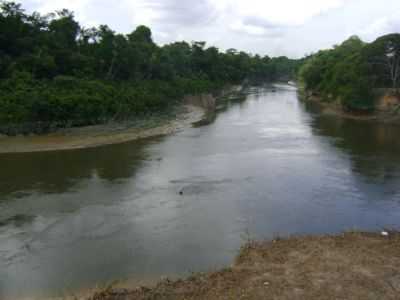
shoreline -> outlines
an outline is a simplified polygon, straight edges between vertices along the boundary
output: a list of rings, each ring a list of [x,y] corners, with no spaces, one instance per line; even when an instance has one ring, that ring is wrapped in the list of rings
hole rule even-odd
[[[24,136],[11,137],[5,136],[0,136],[0,154],[41,152],[54,151],[83,149],[128,142],[141,139],[159,136],[169,135],[203,119],[207,111],[199,106],[185,104],[179,108],[180,111],[176,114],[175,118],[167,118],[160,120],[148,120],[144,121],[144,125],[138,127],[137,124],[131,124],[127,122],[72,128],[58,131],[54,133],[44,135]]]
[[[394,231],[381,233],[349,232],[336,235],[298,236],[259,242],[251,241],[241,248],[238,256],[230,267],[214,272],[195,274],[185,279],[171,280],[165,279],[157,284],[148,286],[124,287],[111,286],[101,289],[94,290],[90,296],[81,294],[59,299],[116,300],[184,299],[188,300],[207,299],[213,300],[220,299],[311,299],[396,299],[400,293],[400,234]]]
[[[400,114],[395,114],[391,111],[377,110],[375,112],[362,114],[362,113],[357,114],[357,113],[348,112],[344,111],[342,107],[339,103],[335,101],[331,102],[325,102],[321,100],[321,97],[313,95],[306,95],[306,91],[302,90],[303,95],[299,97],[302,102],[307,103],[311,103],[317,105],[320,109],[319,113],[326,115],[330,115],[352,120],[365,121],[378,122],[384,124],[400,125]]]
[[[154,300],[158,299],[167,300],[218,300],[245,299],[249,300],[270,299],[280,299],[284,300],[301,299],[317,300],[322,299],[379,299],[386,300],[397,299],[400,294],[400,232],[386,230],[381,232],[371,232],[351,231],[337,234],[305,235],[297,235],[285,237],[277,237],[271,240],[259,241],[249,240],[241,248],[231,265],[219,270],[192,274],[185,278],[170,279],[166,277],[157,281],[135,280],[118,281],[105,285],[48,298],[46,300]],[[23,300],[38,300],[43,298],[30,297]]]

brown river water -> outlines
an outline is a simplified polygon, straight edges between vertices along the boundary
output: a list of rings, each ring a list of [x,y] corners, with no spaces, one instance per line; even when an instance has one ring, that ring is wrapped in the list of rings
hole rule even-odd
[[[0,298],[22,298],[28,296],[55,296],[119,279],[156,280],[163,276],[184,276],[196,271],[206,271],[229,265],[246,238],[267,239],[279,235],[336,233],[345,230],[379,230],[383,228],[400,228],[400,143],[398,126],[366,121],[349,120],[320,114],[317,108],[299,101],[296,88],[284,85],[277,85],[273,88],[251,88],[244,102],[228,104],[220,109],[212,123],[189,127],[173,135],[89,149],[19,154],[0,154]]]

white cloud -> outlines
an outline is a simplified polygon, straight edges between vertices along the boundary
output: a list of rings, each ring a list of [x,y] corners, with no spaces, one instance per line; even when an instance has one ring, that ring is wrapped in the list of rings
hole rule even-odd
[[[86,9],[86,7],[90,4],[91,0],[54,0],[50,1],[46,0],[32,0],[30,1],[31,5],[35,6],[35,10],[36,10],[42,13],[46,13],[53,12],[60,9],[65,8],[67,8],[73,11],[78,15],[84,16]]]
[[[311,18],[328,10],[339,7],[344,4],[344,0],[327,0],[323,1],[319,0],[304,0],[300,1],[286,0],[245,0],[247,1],[239,0],[222,0],[225,4],[225,11],[228,11],[236,16],[242,17],[256,17],[260,19],[268,20],[269,22],[284,25],[291,25],[289,26],[301,25]]]
[[[299,56],[339,43],[351,35],[358,34],[369,41],[381,34],[400,30],[400,1],[394,0],[377,1],[371,0],[184,0],[22,0],[22,4],[30,10],[36,10],[45,13],[64,8],[75,11],[76,18],[85,26],[107,24],[116,31],[126,33],[130,32],[139,24],[150,26],[157,42],[166,43],[178,40],[204,40],[223,49],[234,48],[260,54]]]
[[[400,10],[398,12],[390,16],[386,16],[378,19],[373,22],[365,28],[359,31],[358,34],[367,41],[371,41],[384,34],[395,32],[400,32]]]

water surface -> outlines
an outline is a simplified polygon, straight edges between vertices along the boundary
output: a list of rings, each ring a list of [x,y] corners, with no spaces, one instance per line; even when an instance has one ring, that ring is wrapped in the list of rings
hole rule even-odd
[[[299,102],[295,88],[281,85],[274,93],[273,88],[253,88],[244,102],[230,104],[219,112],[211,124],[186,129],[172,136],[92,149],[43,153],[0,155],[0,298],[39,295],[54,295],[114,280],[127,278],[152,279],[167,275],[185,275],[192,271],[206,271],[230,264],[247,235],[259,239],[282,235],[317,233],[334,233],[349,229],[376,230],[386,227],[400,227],[400,143],[398,127],[320,115],[317,109]]]

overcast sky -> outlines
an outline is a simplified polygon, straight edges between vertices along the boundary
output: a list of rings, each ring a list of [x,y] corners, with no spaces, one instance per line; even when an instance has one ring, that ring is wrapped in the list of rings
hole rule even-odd
[[[359,35],[363,40],[370,41],[383,34],[393,32],[400,32],[400,0],[207,0],[21,0],[23,7],[29,11],[50,12],[63,8],[73,10],[80,23],[88,27],[106,23],[115,31],[123,33],[131,32],[136,26],[142,24],[151,27],[155,41],[160,44],[181,40],[192,41],[206,41],[208,45],[214,45],[222,49],[234,48],[252,53],[267,54],[271,56],[286,55],[292,57],[297,57],[314,52],[319,49],[328,48],[355,34]]]

